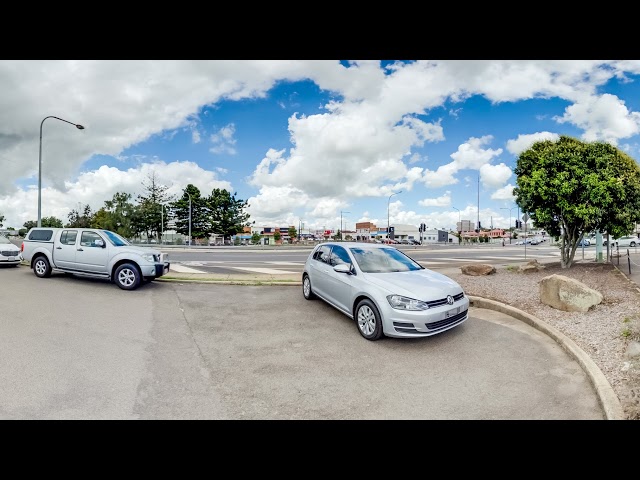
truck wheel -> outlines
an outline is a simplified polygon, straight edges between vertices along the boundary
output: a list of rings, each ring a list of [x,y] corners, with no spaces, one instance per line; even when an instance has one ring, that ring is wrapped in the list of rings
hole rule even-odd
[[[52,273],[52,269],[49,262],[46,257],[40,256],[36,258],[33,264],[33,270],[36,276],[41,278],[45,278],[50,277],[51,273]]]
[[[141,284],[141,275],[137,267],[133,264],[129,263],[125,263],[117,267],[115,271],[114,280],[118,287],[125,290],[134,290]]]

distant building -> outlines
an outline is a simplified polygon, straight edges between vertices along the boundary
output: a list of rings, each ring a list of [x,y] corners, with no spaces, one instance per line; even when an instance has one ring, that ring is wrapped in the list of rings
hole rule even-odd
[[[457,231],[460,232],[475,232],[476,226],[475,227],[475,222],[473,222],[469,220],[462,220],[458,222],[457,223]]]

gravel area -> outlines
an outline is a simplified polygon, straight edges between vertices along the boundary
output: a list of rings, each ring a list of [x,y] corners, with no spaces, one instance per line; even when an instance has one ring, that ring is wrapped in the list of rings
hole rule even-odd
[[[562,269],[559,261],[542,263],[539,271],[526,273],[518,271],[516,265],[496,266],[496,272],[486,276],[469,276],[459,272],[446,274],[460,283],[468,295],[481,297],[498,301],[520,309],[555,327],[574,341],[591,357],[606,377],[620,400],[627,419],[640,420],[640,357],[629,354],[640,343],[640,293],[637,285],[628,279],[611,264],[578,261],[568,269]],[[575,279],[600,292],[604,296],[603,302],[584,313],[560,311],[540,302],[539,283],[541,279],[552,274],[562,275]]]

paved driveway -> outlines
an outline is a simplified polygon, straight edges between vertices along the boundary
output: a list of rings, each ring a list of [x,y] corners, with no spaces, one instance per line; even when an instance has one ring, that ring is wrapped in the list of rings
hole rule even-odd
[[[459,327],[431,338],[411,340],[389,338],[369,343],[359,335],[353,321],[319,301],[304,301],[299,287],[212,285],[155,282],[128,293],[105,281],[55,275],[49,279],[38,279],[27,267],[0,269],[2,315],[0,326],[0,418],[15,419],[604,419],[595,392],[581,368],[554,342],[536,330],[508,316],[482,309],[473,309],[470,320]]]

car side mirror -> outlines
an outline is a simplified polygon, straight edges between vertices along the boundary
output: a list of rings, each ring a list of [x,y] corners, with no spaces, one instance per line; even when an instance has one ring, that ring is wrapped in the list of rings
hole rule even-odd
[[[99,239],[97,240],[95,240],[94,244],[98,247],[105,248],[106,246],[104,241]]]
[[[334,271],[335,271],[339,273],[345,273],[350,274],[351,272],[351,264],[347,264],[343,263],[344,264],[339,264],[333,267]]]

